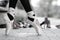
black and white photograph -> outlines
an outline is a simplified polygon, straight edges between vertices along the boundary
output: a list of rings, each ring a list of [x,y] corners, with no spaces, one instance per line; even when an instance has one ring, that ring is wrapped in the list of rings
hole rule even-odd
[[[59,17],[60,13],[60,0],[0,0],[0,40],[60,40],[60,15]]]

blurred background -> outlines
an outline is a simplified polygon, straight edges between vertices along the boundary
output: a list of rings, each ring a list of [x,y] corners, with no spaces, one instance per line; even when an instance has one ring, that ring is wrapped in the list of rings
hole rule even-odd
[[[30,5],[31,3],[32,9],[37,13],[35,14],[39,17],[45,17],[46,16],[56,18],[60,18],[60,0],[30,0]],[[22,9],[24,9],[20,1],[18,0],[17,4],[17,8],[21,10]]]

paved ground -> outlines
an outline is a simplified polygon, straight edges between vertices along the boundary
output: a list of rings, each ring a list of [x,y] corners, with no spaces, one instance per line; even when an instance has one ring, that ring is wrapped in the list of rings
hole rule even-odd
[[[23,28],[25,29],[22,28],[20,29],[12,29],[9,34],[10,35],[6,36],[4,35],[5,29],[0,29],[0,40],[60,40],[60,34],[59,36],[60,32],[60,29],[50,29],[46,28],[48,29],[43,29],[43,32],[41,36],[37,36],[37,35],[34,29],[32,28]]]

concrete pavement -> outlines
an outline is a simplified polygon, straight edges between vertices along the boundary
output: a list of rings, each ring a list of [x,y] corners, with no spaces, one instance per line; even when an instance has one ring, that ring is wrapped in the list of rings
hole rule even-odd
[[[60,40],[60,29],[50,29],[46,28],[48,29],[43,29],[43,32],[41,36],[37,36],[37,32],[36,34],[35,29],[31,28],[23,28],[19,29],[12,29],[9,34],[8,36],[3,35],[5,34],[5,29],[0,29],[0,40]]]

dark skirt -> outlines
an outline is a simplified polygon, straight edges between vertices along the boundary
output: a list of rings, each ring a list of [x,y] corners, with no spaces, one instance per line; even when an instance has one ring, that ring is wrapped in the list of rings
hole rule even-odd
[[[29,0],[20,0],[26,12],[28,12],[32,11],[31,6]]]
[[[32,11],[29,1],[30,0],[20,0],[20,1],[24,8],[26,12],[28,12]],[[10,0],[9,3],[9,7],[11,7],[15,8],[18,0]]]
[[[15,8],[18,0],[9,0],[9,7]]]

